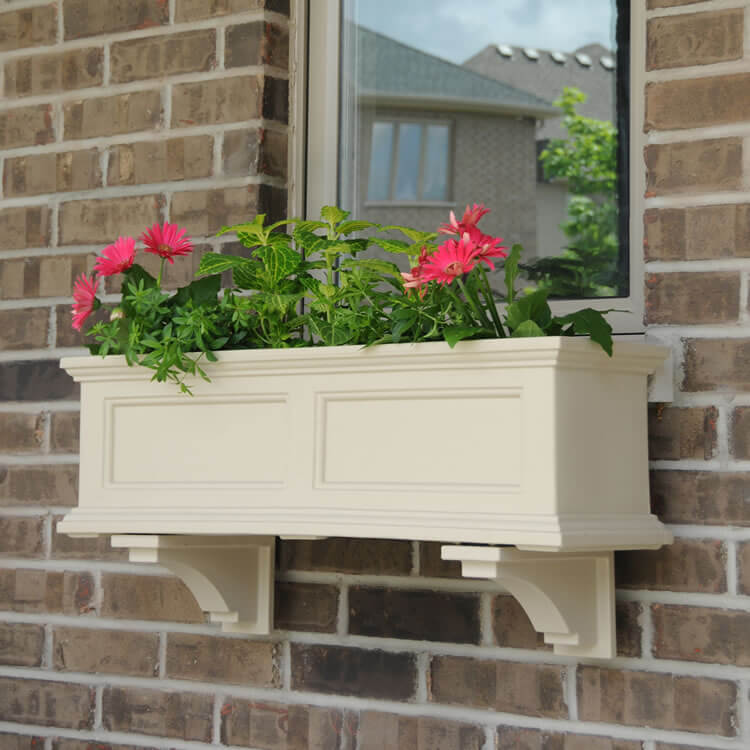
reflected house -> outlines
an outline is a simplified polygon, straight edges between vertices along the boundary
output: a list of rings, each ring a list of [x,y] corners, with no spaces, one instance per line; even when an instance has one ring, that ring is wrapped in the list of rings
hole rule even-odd
[[[342,194],[355,196],[348,207],[359,217],[380,223],[401,224],[432,230],[445,220],[449,209],[480,201],[494,209],[482,224],[486,232],[499,233],[509,242],[522,241],[530,257],[537,248],[536,165],[536,141],[544,119],[560,115],[558,110],[545,98],[423,52],[360,26],[357,33],[348,36],[357,47],[351,59],[357,60],[357,70],[344,71],[344,97],[357,97],[358,125],[355,129],[344,123],[342,148],[351,160],[352,169],[341,176]]]
[[[579,113],[591,118],[615,122],[616,110],[615,84],[616,64],[614,52],[599,44],[591,44],[580,48],[571,53],[515,47],[508,45],[489,45],[464,63],[467,69],[537,95],[550,101],[557,100],[565,87],[576,87],[587,95],[587,100],[576,108]],[[558,226],[567,216],[567,204],[568,194],[564,183],[545,181],[540,164],[536,188],[537,222],[537,255],[556,255],[565,244],[565,237]],[[560,138],[566,135],[560,118],[549,118],[537,130],[537,153],[541,152],[551,138]]]

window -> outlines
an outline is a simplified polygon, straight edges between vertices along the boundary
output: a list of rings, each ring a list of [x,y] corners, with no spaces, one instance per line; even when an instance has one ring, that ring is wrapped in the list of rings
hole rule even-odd
[[[588,297],[593,308],[625,310],[609,316],[619,332],[642,331],[642,222],[643,170],[630,170],[629,152],[638,153],[643,96],[630,98],[633,58],[641,88],[645,54],[644,9],[628,0],[541,0],[536,4],[512,0],[378,0],[297,0],[308,9],[309,58],[306,205],[310,215],[325,203],[336,202],[359,218],[434,230],[450,208],[460,212],[467,203],[482,202],[492,209],[485,230],[524,245],[530,285],[550,285],[560,313],[571,307],[564,298]],[[579,143],[565,126],[564,105],[585,119],[596,148]],[[604,155],[594,170],[581,155],[594,152]],[[638,20],[635,38],[630,32],[633,17]],[[598,181],[586,177],[594,173],[606,175]],[[563,159],[560,142],[570,145]]]
[[[449,195],[449,162],[451,157],[450,146],[450,125],[440,124],[375,120],[371,128],[367,196],[367,203],[394,201],[399,202],[446,202]]]

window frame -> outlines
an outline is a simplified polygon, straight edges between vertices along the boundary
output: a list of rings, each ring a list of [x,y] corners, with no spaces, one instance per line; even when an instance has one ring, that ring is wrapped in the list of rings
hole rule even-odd
[[[321,206],[338,203],[338,175],[340,107],[340,32],[341,0],[293,0],[292,9],[296,37],[295,48],[297,59],[292,71],[292,89],[293,117],[298,118],[292,132],[291,162],[300,177],[290,180],[290,204],[307,217],[318,217]],[[613,309],[607,316],[617,334],[640,334],[645,331],[644,310],[645,263],[643,250],[646,177],[644,168],[638,157],[646,144],[643,130],[646,45],[646,12],[644,3],[633,0],[630,4],[629,112],[628,185],[629,196],[628,237],[629,296],[550,301],[554,314],[564,315],[586,306],[603,311]],[[403,206],[402,202],[390,201],[379,205]],[[443,205],[454,207],[451,200]]]

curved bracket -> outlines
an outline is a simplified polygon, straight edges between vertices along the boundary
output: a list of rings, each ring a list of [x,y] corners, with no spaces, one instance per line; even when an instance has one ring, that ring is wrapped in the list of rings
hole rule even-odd
[[[442,549],[442,559],[461,561],[463,577],[496,579],[519,601],[537,631],[543,632],[545,642],[554,645],[554,653],[599,658],[614,658],[616,649],[613,552],[546,552],[528,551],[507,547],[483,547],[444,545]]]
[[[145,562],[161,564],[180,577],[190,590],[203,610],[208,612],[211,621],[221,623],[223,631],[256,634],[269,634],[273,626],[274,596],[274,554],[275,538],[270,536],[112,535],[112,547],[129,548],[130,562]]]

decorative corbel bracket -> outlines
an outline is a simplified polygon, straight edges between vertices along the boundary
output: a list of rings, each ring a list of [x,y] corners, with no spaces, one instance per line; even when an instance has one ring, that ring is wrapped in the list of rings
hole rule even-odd
[[[221,623],[223,631],[253,634],[269,634],[273,626],[274,596],[275,537],[271,536],[237,536],[147,535],[128,534],[112,536],[112,547],[128,548],[130,562],[158,563],[180,577],[195,597],[200,607],[208,613],[211,621]]]
[[[537,631],[543,633],[545,642],[553,645],[555,653],[581,657],[614,658],[616,650],[613,552],[544,552],[520,550],[512,547],[488,547],[444,545],[442,549],[442,559],[461,561],[463,577],[493,579],[503,585],[520,603]]]

